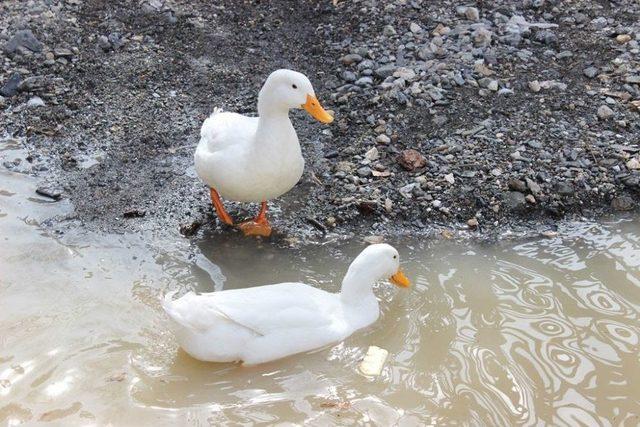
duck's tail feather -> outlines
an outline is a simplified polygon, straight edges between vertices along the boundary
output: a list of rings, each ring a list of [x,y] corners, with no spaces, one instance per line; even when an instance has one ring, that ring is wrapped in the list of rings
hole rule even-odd
[[[164,296],[162,301],[162,305],[165,310],[167,310],[170,305],[172,304],[174,295],[178,293],[178,289],[173,291],[167,292]]]
[[[179,324],[185,327],[189,326],[188,324],[181,314],[176,308],[175,303],[173,299],[174,295],[178,293],[178,290],[177,290],[166,293],[162,300],[162,306],[164,310],[169,316],[173,320]]]

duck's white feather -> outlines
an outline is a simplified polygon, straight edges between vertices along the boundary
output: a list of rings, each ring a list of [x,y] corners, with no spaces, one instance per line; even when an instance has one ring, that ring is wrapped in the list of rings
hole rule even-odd
[[[203,331],[215,320],[222,316],[260,335],[266,335],[282,328],[287,328],[293,325],[298,328],[307,326],[320,327],[330,324],[333,313],[340,308],[337,295],[325,292],[301,283],[283,283],[277,284],[196,295],[192,291],[172,303],[170,298],[164,302],[171,312],[170,316],[183,325]]]
[[[195,169],[200,178],[209,186],[216,189],[224,198],[242,202],[261,202],[276,198],[290,190],[299,180],[302,175],[304,164],[297,136],[287,116],[273,122],[263,123],[259,129],[259,117],[249,117],[234,113],[213,113],[205,122],[201,130],[201,138],[195,153]]]
[[[330,293],[302,283],[285,283],[208,293],[199,295],[190,292],[173,301],[174,292],[166,295],[163,301],[163,308],[174,322],[177,339],[183,349],[197,359],[208,361],[242,361],[246,364],[262,363],[290,355],[315,349],[342,340],[355,331],[373,323],[379,316],[378,304],[372,290],[372,284],[382,278],[391,276],[398,268],[397,251],[388,245],[372,245],[379,248],[369,247],[352,263],[345,277],[340,293]]]
[[[304,75],[290,70],[278,70],[270,75],[259,94],[258,109],[259,117],[250,117],[235,113],[223,112],[218,109],[203,123],[201,130],[201,138],[195,153],[195,166],[197,174],[208,186],[217,190],[223,198],[243,202],[261,202],[277,198],[291,189],[301,178],[304,166],[302,155],[297,135],[288,116],[289,108],[300,108],[305,102],[306,94],[314,94],[311,84]]]
[[[213,154],[236,144],[243,144],[255,137],[258,121],[258,117],[248,117],[240,114],[228,112],[223,112],[217,107],[212,114],[205,120],[201,128],[201,141],[198,148],[206,149],[200,154]]]
[[[328,293],[301,283],[282,283],[278,284],[197,295],[191,292],[174,301],[169,293],[163,302],[164,309],[175,322],[177,337],[183,349],[196,358],[207,361],[242,361],[246,364],[260,363],[304,351],[311,350],[342,339],[352,332],[343,315],[339,294]]]

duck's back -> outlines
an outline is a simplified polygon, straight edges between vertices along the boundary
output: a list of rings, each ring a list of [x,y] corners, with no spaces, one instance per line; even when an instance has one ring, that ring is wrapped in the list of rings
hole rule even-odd
[[[211,154],[221,150],[250,141],[255,135],[259,118],[245,116],[237,113],[216,111],[204,121],[200,131],[201,139],[198,148],[201,147]]]
[[[247,150],[256,133],[258,118],[244,116],[240,114],[216,111],[210,117],[206,119],[201,128],[201,138],[194,156],[195,168],[198,175],[209,187],[215,188],[224,195],[225,187],[242,179],[243,167],[239,159],[245,159]]]
[[[208,293],[199,295],[189,293],[170,303],[172,317],[178,316],[183,324],[201,330],[205,330],[215,323],[219,317],[225,317],[259,335],[265,335],[279,329],[326,326],[336,319],[339,302],[338,296],[301,283],[281,283],[274,285],[270,285]]]
[[[191,292],[173,302],[171,293],[166,296],[162,306],[176,324],[176,335],[182,348],[197,359],[212,361],[229,361],[242,360],[249,364],[258,363],[313,349],[338,340],[349,334],[338,295],[326,292],[301,283],[283,283],[275,285],[262,286],[197,295]]]

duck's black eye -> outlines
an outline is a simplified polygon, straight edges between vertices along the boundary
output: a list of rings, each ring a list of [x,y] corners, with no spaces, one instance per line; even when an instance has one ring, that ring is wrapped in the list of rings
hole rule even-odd
[[[293,89],[297,89],[297,85],[293,84],[292,87]]]
[[[397,259],[397,255],[395,255],[394,254],[393,259]]]

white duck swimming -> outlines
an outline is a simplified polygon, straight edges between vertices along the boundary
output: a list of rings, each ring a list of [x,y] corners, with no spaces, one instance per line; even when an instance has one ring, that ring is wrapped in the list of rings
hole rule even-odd
[[[218,109],[202,124],[201,138],[195,153],[195,169],[200,178],[210,187],[211,200],[221,221],[233,226],[233,220],[226,211],[220,197],[241,202],[254,202],[261,203],[260,213],[254,220],[238,224],[245,234],[267,236],[271,235],[271,228],[266,217],[267,201],[280,196],[290,190],[299,180],[302,175],[304,163],[297,135],[288,116],[289,108],[304,108],[315,118],[324,123],[332,123],[333,117],[323,109],[316,97],[311,83],[305,75],[291,70],[282,69],[274,72],[269,76],[260,91],[258,99],[258,117],[249,117],[235,113],[222,112]]]
[[[174,323],[177,339],[181,347],[194,358],[205,361],[218,362],[242,361],[246,365],[264,363],[298,353],[313,350],[344,339],[354,332],[375,322],[379,315],[378,302],[371,287],[376,282],[387,278],[400,287],[409,287],[409,281],[399,268],[399,256],[397,250],[388,244],[375,244],[364,249],[350,265],[339,293],[330,293],[302,283],[285,283],[241,289],[228,290],[198,295],[190,292],[176,300],[172,300],[174,292],[164,296],[163,307]]]

